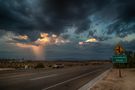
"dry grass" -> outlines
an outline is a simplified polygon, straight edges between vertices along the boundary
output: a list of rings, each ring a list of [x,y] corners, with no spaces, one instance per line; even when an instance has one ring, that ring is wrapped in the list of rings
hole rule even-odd
[[[135,82],[134,84],[135,78],[135,71],[134,73],[135,69],[126,69],[122,70],[122,78],[119,78],[118,71],[117,69],[113,69],[106,77],[97,84],[91,89],[89,90],[135,90]]]
[[[12,62],[14,61],[3,61],[5,62],[0,62],[0,68],[24,68],[26,64],[29,68],[34,68],[34,67],[38,65],[36,64],[42,63],[45,67],[47,69],[51,69],[54,64],[64,64],[64,67],[68,67],[79,66],[83,66],[92,65],[90,66],[100,65],[108,63],[109,62],[104,62],[90,61],[91,62],[88,61],[84,62],[86,61],[80,62],[82,61],[27,61],[29,62],[26,61],[22,62],[16,61]]]

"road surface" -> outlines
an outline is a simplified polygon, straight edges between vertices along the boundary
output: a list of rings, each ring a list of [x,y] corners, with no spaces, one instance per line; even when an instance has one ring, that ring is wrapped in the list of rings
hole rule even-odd
[[[106,70],[112,66],[109,64],[104,64],[106,65],[93,66],[95,67],[89,66],[80,66],[68,68],[59,69],[47,70],[49,71],[41,70],[32,70],[20,71],[4,72],[0,72],[0,90],[76,90],[88,82],[102,73]]]

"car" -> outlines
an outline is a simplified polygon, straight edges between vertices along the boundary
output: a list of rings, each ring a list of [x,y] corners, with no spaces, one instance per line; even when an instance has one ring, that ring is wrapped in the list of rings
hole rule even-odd
[[[53,68],[64,68],[64,64],[55,64],[54,63]]]

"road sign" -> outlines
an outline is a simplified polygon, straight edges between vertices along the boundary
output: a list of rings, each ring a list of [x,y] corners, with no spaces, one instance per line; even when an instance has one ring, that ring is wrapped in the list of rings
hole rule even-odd
[[[120,63],[127,63],[127,57],[124,53],[125,51],[123,47],[121,46],[123,45],[117,44],[115,48],[115,56],[112,57],[112,61],[113,63],[117,63],[118,64],[119,72],[119,77],[123,77],[122,76],[121,74]]]
[[[113,55],[112,62],[115,63],[127,63],[127,56],[125,55],[115,55],[114,57]]]
[[[119,44],[115,47],[115,53],[118,55],[123,53],[124,52],[124,48]]]

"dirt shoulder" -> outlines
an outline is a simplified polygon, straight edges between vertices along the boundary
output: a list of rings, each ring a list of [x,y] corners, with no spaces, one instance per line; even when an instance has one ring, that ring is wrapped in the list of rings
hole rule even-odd
[[[135,90],[135,69],[122,69],[122,78],[119,78],[118,71],[118,69],[112,69],[104,79],[99,82],[92,88],[89,90]]]

